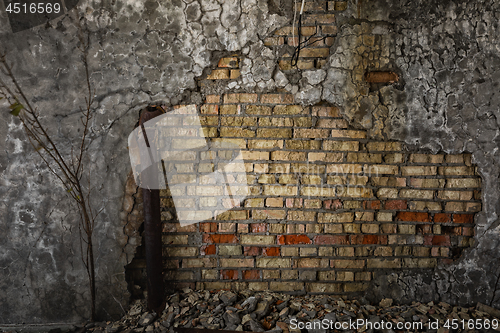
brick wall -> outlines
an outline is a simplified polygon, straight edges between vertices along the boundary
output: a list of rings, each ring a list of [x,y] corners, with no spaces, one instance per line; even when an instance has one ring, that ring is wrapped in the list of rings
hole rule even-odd
[[[183,227],[175,222],[168,191],[162,191],[166,278],[178,281],[178,287],[189,285],[194,288],[209,289],[231,288],[240,289],[342,293],[364,290],[375,272],[386,269],[411,269],[432,268],[440,262],[446,263],[459,256],[462,250],[472,244],[474,232],[474,214],[481,210],[480,193],[481,183],[469,154],[456,155],[411,153],[400,142],[381,142],[368,139],[365,131],[351,129],[335,107],[325,106],[304,107],[294,104],[293,96],[285,93],[265,94],[243,94],[207,95],[206,103],[198,108],[205,133],[213,140],[228,140],[239,145],[243,151],[251,194],[239,207],[220,215],[216,219]],[[210,198],[213,185],[198,184]]]
[[[375,273],[391,269],[431,269],[440,263],[446,264],[459,257],[462,251],[473,244],[475,213],[481,210],[481,182],[469,154],[453,155],[412,152],[400,142],[370,140],[365,131],[351,128],[335,107],[327,105],[304,107],[295,103],[293,95],[280,90],[271,93],[255,93],[249,92],[207,95],[205,104],[197,106],[206,137],[213,141],[231,141],[242,149],[251,194],[240,206],[220,215],[215,219],[183,227],[174,219],[176,214],[168,191],[162,191],[162,207],[165,279],[172,280],[177,288],[188,286],[199,289],[241,289],[340,294],[366,290]],[[298,42],[296,26],[283,27],[264,40],[266,46],[286,49],[278,63],[284,73],[321,68],[326,62],[337,31],[335,13],[347,9],[347,2],[340,1],[306,2],[301,41],[310,37],[319,41],[302,50],[296,67],[292,67],[290,47]],[[239,54],[221,58],[215,69],[198,83],[203,88],[238,79],[240,75],[239,65],[243,60]],[[208,195],[196,205],[205,206],[222,191],[210,184],[196,184],[195,191]],[[144,266],[140,252],[129,268],[137,281]]]

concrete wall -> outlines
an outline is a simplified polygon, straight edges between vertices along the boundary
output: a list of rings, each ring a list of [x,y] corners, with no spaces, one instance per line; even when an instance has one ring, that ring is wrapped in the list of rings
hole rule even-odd
[[[389,296],[406,300],[424,300],[436,298],[466,304],[482,301],[498,305],[495,289],[498,245],[499,153],[497,148],[498,124],[497,72],[500,64],[497,54],[499,1],[392,1],[324,2],[324,7],[309,10],[312,16],[332,9],[340,12],[322,17],[329,22],[310,22],[333,27],[327,34],[335,37],[328,54],[317,54],[313,68],[287,71],[281,62],[292,50],[287,44],[273,46],[267,39],[277,29],[289,25],[293,9],[283,1],[244,0],[144,1],[80,1],[77,11],[84,16],[82,23],[90,33],[90,70],[97,97],[92,148],[95,169],[94,178],[106,207],[96,232],[95,241],[98,245],[99,313],[103,316],[120,314],[128,299],[123,268],[132,258],[138,238],[124,231],[123,199],[129,166],[126,139],[137,120],[139,109],[153,101],[173,105],[189,103],[202,104],[207,94],[275,92],[279,88],[294,94],[295,100],[306,105],[326,101],[337,106],[345,120],[377,140],[400,140],[419,151],[454,153],[470,152],[482,178],[483,211],[477,214],[475,244],[455,263],[424,271],[383,272],[370,286],[372,299]],[[1,157],[0,210],[0,323],[37,323],[78,321],[87,316],[88,296],[84,271],[80,261],[76,212],[68,209],[69,203],[60,186],[32,152],[18,123],[3,112],[0,124]],[[12,34],[5,27],[6,17],[2,13],[0,45],[7,53],[23,86],[42,112],[49,127],[58,133],[58,142],[67,144],[75,140],[79,106],[83,105],[84,78],[78,51],[77,28],[71,15],[52,20],[48,25]],[[223,54],[239,52],[245,56],[239,78],[202,86],[196,78],[208,73]],[[363,72],[370,69],[389,70],[399,73],[400,81],[397,85],[370,86],[362,80]]]

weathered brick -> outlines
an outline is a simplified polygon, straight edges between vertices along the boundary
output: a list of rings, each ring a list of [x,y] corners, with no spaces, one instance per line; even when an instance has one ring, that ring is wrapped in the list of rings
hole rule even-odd
[[[296,264],[298,268],[325,268],[329,267],[329,259],[317,258],[302,258],[297,260],[297,264]]]
[[[203,234],[203,243],[238,243],[238,238],[236,235],[232,234]]]
[[[437,167],[435,166],[405,166],[401,167],[402,176],[413,176],[432,175],[436,175],[437,173]]]
[[[243,220],[248,218],[248,211],[244,210],[231,210],[224,212],[217,215],[217,220]]]
[[[401,143],[397,142],[368,142],[366,146],[368,151],[401,151],[402,147]]]
[[[252,218],[255,219],[276,219],[280,220],[285,218],[286,214],[284,210],[269,210],[265,209],[267,210],[253,210],[252,213]]]
[[[243,270],[242,273],[242,278],[245,280],[256,280],[260,279],[260,271],[258,270]]]
[[[207,77],[207,79],[212,80],[228,79],[230,78],[229,69],[214,69]]]
[[[362,139],[366,138],[367,134],[366,131],[350,130],[342,130],[334,129],[332,130],[331,131],[331,137],[334,138],[358,138]]]
[[[294,132],[294,138],[328,138],[329,136],[329,130],[321,129],[295,129]]]
[[[270,245],[275,244],[275,236],[269,235],[241,235],[241,240],[240,244],[245,245]]]
[[[224,97],[224,102],[225,104],[250,103],[256,103],[258,98],[257,94],[242,93],[239,93],[235,94],[225,94]]]
[[[313,106],[312,109],[312,114],[313,116],[324,117],[341,117],[339,109],[337,107],[321,106]]]
[[[387,210],[403,210],[407,209],[407,201],[405,200],[389,200],[385,202],[384,208]]]
[[[353,174],[358,174],[362,172],[363,168],[363,166],[359,164],[329,164],[327,167],[327,173],[332,174],[342,175]]]
[[[357,141],[338,141],[326,140],[324,141],[323,142],[323,150],[344,151],[358,151],[359,149],[359,142]]]
[[[220,267],[254,267],[254,259],[237,259],[221,258],[219,259]]]
[[[286,245],[305,244],[311,244],[311,240],[308,236],[304,235],[281,235],[277,237],[277,243],[280,245]]]
[[[306,152],[299,152],[279,151],[275,151],[271,152],[271,158],[272,160],[293,161],[306,161],[307,157]]]
[[[314,244],[323,245],[327,245],[325,244],[331,245],[335,244],[336,245],[344,245],[349,244],[349,236],[345,235],[338,235],[340,236],[332,235],[319,235],[314,237]]]
[[[321,223],[338,223],[353,222],[354,220],[354,213],[350,212],[344,212],[342,213],[318,213],[318,222]]]
[[[427,199],[433,199],[434,195],[434,191],[424,190],[403,189],[399,191],[399,196],[403,198]]]
[[[352,163],[381,163],[382,161],[382,155],[380,154],[360,153],[348,153],[347,156],[347,162]]]
[[[426,154],[411,154],[409,158],[409,162],[412,163],[428,163],[439,164],[443,163],[443,157],[445,157],[441,154],[436,155]]]
[[[291,268],[291,259],[282,258],[266,257],[256,258],[256,267],[261,268]]]
[[[303,20],[303,24],[307,25],[322,24],[328,24],[335,23],[335,14],[315,14],[313,15],[307,15]]]
[[[453,222],[456,223],[473,223],[474,221],[474,215],[472,214],[453,214]]]
[[[339,293],[343,291],[343,284],[339,283],[323,283],[314,282],[310,283],[306,283],[305,287],[307,292],[314,293]]]
[[[446,246],[450,246],[450,236],[448,235],[425,235],[424,238],[424,245],[431,245]]]
[[[395,259],[367,259],[367,268],[401,268],[402,264],[401,263],[401,259],[397,258]]]
[[[360,186],[349,186],[347,187],[342,187],[337,189],[337,195],[341,197],[345,197],[364,198],[373,197],[373,193],[372,189]]]
[[[364,168],[364,173],[369,175],[370,176],[378,177],[379,175],[384,174],[388,174],[395,175],[399,173],[399,167],[396,165],[384,165],[380,164],[372,165],[365,164],[363,170]]]
[[[444,167],[439,167],[438,169],[439,175],[452,176],[457,176],[474,175],[474,169],[473,167],[463,166],[448,166]]]
[[[292,129],[275,129],[277,128],[270,129],[264,128],[260,128],[258,129],[257,130],[257,137],[276,138],[291,138],[292,136]]]
[[[338,259],[334,259],[333,261],[332,259],[330,264],[332,268],[345,269],[360,269],[365,267],[365,261],[363,260],[352,260]]]
[[[275,291],[300,291],[304,289],[304,283],[302,282],[290,282],[284,283],[275,281],[271,281],[269,286],[270,290]]]
[[[451,179],[447,179],[446,182],[446,187],[449,188],[479,188],[481,187],[481,183],[479,178],[453,178]]]
[[[305,114],[309,113],[309,109],[303,107],[299,105],[276,105],[273,109],[273,114],[276,115],[290,115]]]
[[[341,129],[345,129],[348,128],[348,124],[346,120],[342,119],[334,119],[320,118],[316,123],[316,127],[321,128]],[[332,137],[336,137],[333,134]],[[345,136],[340,136],[343,137],[347,137]]]
[[[332,188],[320,186],[305,186],[300,189],[300,195],[310,197],[316,197],[314,196],[323,197],[328,197],[335,196],[335,188]]]
[[[236,270],[221,270],[221,279],[225,280],[230,279],[238,279],[238,271]]]
[[[410,212],[398,212],[396,216],[397,220],[401,221],[416,222],[431,222],[430,217],[428,213]]]
[[[223,137],[255,137],[255,131],[253,130],[242,128],[221,127],[220,132],[220,136]]]
[[[182,268],[207,267],[215,267],[217,266],[217,262],[216,258],[185,258],[187,259],[182,259]]]
[[[276,185],[278,186],[270,185],[264,185],[263,188],[263,193],[264,195],[277,196],[293,196],[297,195],[298,191],[297,187],[295,186],[286,186]]]

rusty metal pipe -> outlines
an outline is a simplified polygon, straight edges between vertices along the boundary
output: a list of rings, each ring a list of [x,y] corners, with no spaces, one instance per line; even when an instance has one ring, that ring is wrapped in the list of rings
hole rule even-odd
[[[158,189],[143,189],[143,197],[145,249],[147,280],[147,306],[149,310],[160,313],[164,304],[164,288],[162,270],[162,233],[160,203],[160,194]],[[162,109],[157,107],[148,107],[141,112],[139,123],[143,131],[147,147],[150,148],[150,141],[156,138],[148,138],[144,127],[144,123],[151,119],[162,114]],[[158,178],[157,173],[160,167],[153,165],[150,169],[151,174],[149,176]]]

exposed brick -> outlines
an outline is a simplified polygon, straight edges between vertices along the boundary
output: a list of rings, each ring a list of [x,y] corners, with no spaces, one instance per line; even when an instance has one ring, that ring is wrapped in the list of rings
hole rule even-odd
[[[305,235],[281,235],[277,237],[277,241],[279,245],[286,245],[305,244],[311,244],[311,242],[310,238]]]
[[[430,245],[445,246],[449,246],[451,245],[450,240],[450,236],[448,235],[428,235],[424,236],[424,245]]]
[[[204,234],[203,237],[203,243],[238,243],[238,238],[236,235],[232,234]]]
[[[229,69],[214,69],[207,77],[207,79],[212,80],[228,79],[230,78],[230,74]]]
[[[247,256],[257,256],[261,254],[262,250],[262,248],[261,247],[251,246],[245,246],[244,249],[244,255]]]
[[[207,246],[202,246],[200,250],[200,254],[205,255],[212,255],[216,254],[216,245],[205,245]]]
[[[434,213],[434,222],[439,223],[447,223],[451,222],[451,214],[440,213],[436,213],[435,215]]]
[[[399,221],[418,222],[430,222],[430,218],[428,213],[408,212],[398,212],[396,216],[396,217]]]
[[[280,248],[278,247],[267,247],[263,249],[262,254],[266,256],[280,256]]]
[[[453,222],[456,223],[473,223],[474,219],[474,215],[470,214],[453,214]]]
[[[242,278],[245,280],[256,280],[260,279],[260,271],[258,270],[243,270],[242,273]]]
[[[329,210],[334,210],[341,209],[343,205],[340,199],[336,199],[338,200],[327,200],[323,201],[323,205],[324,209]],[[376,209],[378,208],[373,208]]]
[[[263,233],[267,231],[267,224],[265,223],[252,223],[251,225],[250,223],[250,228],[249,228],[251,233]]]
[[[326,24],[330,24],[335,23],[335,14],[315,14],[313,15],[308,15],[304,17],[303,22],[304,25]]]
[[[238,279],[238,271],[236,270],[221,270],[221,278],[224,279]]]
[[[407,201],[405,200],[389,200],[385,202],[384,207],[387,210],[403,210],[407,209]]]
[[[349,244],[349,236],[345,235],[346,236],[323,235],[319,235],[314,237],[314,244],[323,245],[329,244],[344,245]]]

